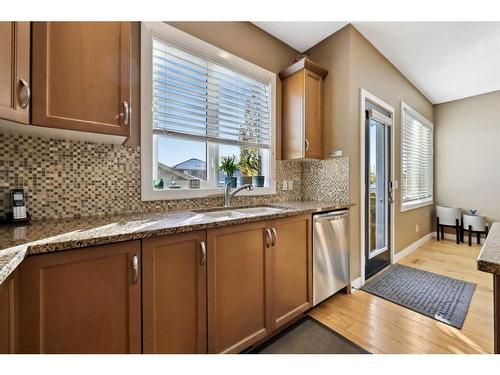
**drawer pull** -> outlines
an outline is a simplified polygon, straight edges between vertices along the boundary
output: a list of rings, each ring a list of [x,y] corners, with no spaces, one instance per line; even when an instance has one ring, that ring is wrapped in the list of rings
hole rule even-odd
[[[132,270],[133,268],[132,276],[132,280],[133,284],[137,284],[138,280],[139,267],[138,266],[138,256],[136,255],[135,254],[132,258]]]
[[[123,117],[123,121],[124,125],[128,125],[129,123],[129,118],[130,110],[129,105],[127,101],[123,101],[123,113],[120,115]]]
[[[18,93],[19,104],[20,108],[25,109],[27,108],[30,101],[31,95],[31,90],[30,86],[27,81],[21,78],[19,81],[20,82],[19,95]]]
[[[200,264],[203,265],[206,263],[207,254],[205,242],[203,241],[201,241],[200,244],[201,254],[202,256]]]
[[[270,229],[266,229],[266,237],[265,235],[266,248],[269,248],[271,246],[272,238],[271,231]]]
[[[271,227],[272,240],[271,245],[274,246],[275,246],[275,245],[277,241],[277,232],[274,227],[272,229]]]

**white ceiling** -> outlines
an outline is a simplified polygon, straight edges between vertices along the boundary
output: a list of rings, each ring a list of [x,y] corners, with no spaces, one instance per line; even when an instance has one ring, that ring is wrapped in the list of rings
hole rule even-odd
[[[500,89],[500,22],[353,22],[354,26],[434,104],[450,101]],[[338,30],[347,23],[337,22],[318,22],[319,26],[315,26],[315,22],[260,22],[255,24],[302,53],[326,37],[327,30]]]
[[[348,22],[280,22],[252,22],[257,26],[298,51],[303,52],[310,48],[348,24]]]

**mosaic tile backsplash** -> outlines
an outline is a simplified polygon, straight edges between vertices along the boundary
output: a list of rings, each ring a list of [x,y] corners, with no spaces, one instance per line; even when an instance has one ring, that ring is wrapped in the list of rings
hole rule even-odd
[[[330,202],[336,202],[345,203],[349,202],[349,158],[345,157],[318,161],[307,161],[302,163],[302,200],[314,201],[318,200]]]
[[[0,198],[0,215],[4,213],[5,208],[9,206],[9,192],[12,187],[23,187],[28,194],[27,199],[28,209],[33,219],[79,217],[97,215],[196,208],[222,205],[222,197],[182,200],[142,202],[140,196],[140,148],[136,146],[108,145],[63,140],[35,138],[22,135],[9,135],[0,133]],[[236,204],[253,204],[279,201],[310,200],[348,201],[348,158],[342,158],[325,161],[300,163],[296,161],[278,161],[276,173],[277,181],[277,195],[249,197],[238,196],[232,201]],[[281,191],[283,180],[294,180],[293,190]]]

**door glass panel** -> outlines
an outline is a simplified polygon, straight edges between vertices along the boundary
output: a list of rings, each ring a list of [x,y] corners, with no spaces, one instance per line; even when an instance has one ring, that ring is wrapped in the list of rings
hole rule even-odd
[[[388,158],[387,152],[388,148],[388,131],[386,126],[370,118],[369,121],[369,129],[368,133],[369,137],[368,163],[369,169],[368,181],[369,195],[368,201],[369,251],[370,257],[375,255],[382,251],[388,249],[388,172],[387,174]]]

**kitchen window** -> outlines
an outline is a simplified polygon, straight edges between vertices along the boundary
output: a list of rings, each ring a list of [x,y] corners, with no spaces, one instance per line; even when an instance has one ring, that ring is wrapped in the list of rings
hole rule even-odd
[[[401,211],[405,211],[424,206],[429,205],[433,203],[433,124],[405,103],[401,101],[401,196],[402,202],[401,207]]]
[[[161,22],[146,22],[142,24],[141,81],[141,191],[143,200],[175,199],[205,197],[222,193],[228,175],[219,168],[222,161],[230,159],[235,163],[233,175],[239,185],[241,175],[254,177],[254,190],[246,193],[250,195],[272,194],[276,193],[275,180],[275,74],[255,65]]]

